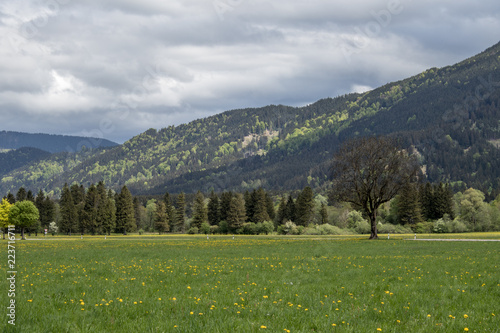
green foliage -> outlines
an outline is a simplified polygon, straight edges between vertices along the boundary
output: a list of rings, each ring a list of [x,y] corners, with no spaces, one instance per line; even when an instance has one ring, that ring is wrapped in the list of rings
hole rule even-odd
[[[20,227],[22,231],[22,239],[25,239],[24,234],[25,229],[34,226],[37,222],[39,218],[39,214],[38,210],[34,204],[30,201],[24,200],[26,201],[18,201],[10,208],[9,215],[9,223],[16,226]]]

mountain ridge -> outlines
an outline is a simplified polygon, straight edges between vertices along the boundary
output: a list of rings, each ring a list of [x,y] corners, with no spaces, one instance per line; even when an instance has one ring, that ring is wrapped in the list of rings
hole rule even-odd
[[[84,148],[87,149],[91,149],[116,146],[119,144],[109,140],[100,138],[63,135],[36,133],[30,133],[2,130],[4,131],[0,131],[0,149],[17,149],[25,147],[37,148],[51,153],[70,152],[77,152]]]
[[[493,196],[500,187],[500,151],[490,142],[500,139],[500,42],[477,55],[454,65],[430,69],[409,78],[389,83],[365,93],[354,93],[332,98],[326,98],[302,107],[278,105],[232,110],[177,126],[170,126],[159,130],[151,129],[132,138],[122,145],[86,155],[69,155],[45,161],[47,168],[36,164],[15,170],[0,180],[0,189],[4,191],[13,189],[21,184],[29,184],[58,192],[64,182],[79,182],[85,185],[102,180],[115,189],[126,184],[134,193],[141,194],[204,190],[244,190],[261,186],[277,190],[299,189],[306,185],[322,188],[328,185],[328,161],[338,145],[349,138],[366,135],[389,135],[397,137],[405,148],[412,147],[419,152],[421,161],[429,180],[451,182],[458,190],[471,185]],[[47,175],[42,181],[24,182],[32,171]]]

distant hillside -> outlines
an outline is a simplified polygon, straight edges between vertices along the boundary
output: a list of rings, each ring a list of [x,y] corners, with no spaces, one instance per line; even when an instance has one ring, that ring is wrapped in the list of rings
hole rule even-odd
[[[228,111],[214,116],[159,130],[151,129],[131,139],[122,145],[86,155],[53,156],[46,160],[14,170],[0,180],[0,191],[16,190],[20,186],[43,188],[58,194],[64,182],[77,182],[86,185],[104,180],[107,185],[116,189],[126,184],[135,194],[160,194],[166,192],[193,192],[199,189],[204,191],[243,190],[259,187],[276,190],[300,189],[307,185],[318,188],[327,186],[330,158],[341,142],[357,136],[384,134],[398,137],[405,148],[412,147],[418,152],[421,164],[429,180],[451,182],[457,190],[472,186],[494,197],[500,191],[500,151],[498,143],[500,138],[500,43],[475,56],[452,66],[431,69],[410,78],[385,85],[369,92],[324,99],[304,107],[296,108],[279,105]]]
[[[30,163],[36,162],[49,157],[51,154],[48,152],[35,148],[29,148],[26,147],[15,150],[10,150],[6,152],[0,152],[0,178],[11,171]]]
[[[0,149],[17,149],[23,147],[31,147],[40,149],[51,153],[66,152],[74,152],[79,151],[83,148],[92,149],[96,148],[117,146],[118,144],[105,139],[72,136],[41,134],[33,134],[17,132],[4,131],[0,131]]]

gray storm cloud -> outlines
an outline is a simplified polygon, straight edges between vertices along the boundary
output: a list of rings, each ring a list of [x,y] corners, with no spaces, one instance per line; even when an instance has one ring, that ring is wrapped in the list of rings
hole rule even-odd
[[[254,107],[272,104],[304,105],[326,97],[332,97],[351,92],[359,92],[419,73],[427,68],[451,64],[473,55],[498,42],[500,27],[500,3],[493,1],[472,2],[466,1],[413,1],[409,0],[330,2],[315,0],[269,1],[265,0],[159,1],[78,1],[72,0],[20,1],[6,0],[0,6],[0,129],[61,134],[85,134],[98,135],[121,142],[151,127],[158,128],[181,123],[234,108]]]

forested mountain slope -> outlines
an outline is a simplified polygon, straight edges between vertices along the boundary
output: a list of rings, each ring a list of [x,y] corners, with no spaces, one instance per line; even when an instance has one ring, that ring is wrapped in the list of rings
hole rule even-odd
[[[330,158],[340,143],[349,138],[363,135],[384,134],[398,136],[404,146],[414,146],[420,154],[420,161],[430,181],[448,181],[460,188],[472,186],[494,196],[500,187],[500,43],[478,55],[453,66],[433,68],[411,78],[391,83],[369,92],[324,99],[310,105],[298,108],[271,105],[261,108],[233,110],[178,126],[146,131],[120,146],[76,158],[72,155],[55,157],[43,162],[51,167],[49,172],[39,163],[12,171],[0,181],[0,189],[5,192],[21,186],[46,188],[57,193],[65,182],[78,182],[86,185],[103,179],[108,186],[116,188],[126,184],[136,194],[140,194],[204,190],[241,190],[263,186],[269,189],[283,190],[298,189],[308,184],[314,187],[326,186]],[[38,180],[31,177],[35,171],[44,175]]]
[[[74,152],[79,151],[83,148],[91,149],[103,147],[113,147],[118,145],[117,143],[104,139],[75,136],[57,135],[43,134],[39,133],[35,134],[6,131],[0,131],[0,149],[16,149],[24,147],[31,147],[40,149],[51,153],[66,152]]]

